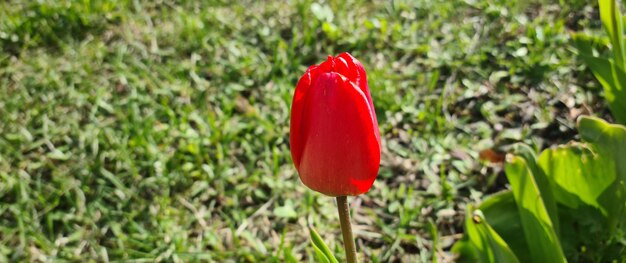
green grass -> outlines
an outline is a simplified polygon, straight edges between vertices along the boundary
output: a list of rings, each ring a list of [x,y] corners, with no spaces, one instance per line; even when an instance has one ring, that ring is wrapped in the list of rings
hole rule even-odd
[[[47,260],[95,261],[119,260],[158,261],[281,262],[314,260],[306,225],[313,224],[340,260],[344,258],[334,200],[307,189],[299,180],[288,151],[289,111],[294,85],[307,66],[323,61],[327,55],[348,51],[365,64],[383,139],[383,157],[379,176],[370,193],[352,199],[356,240],[362,257],[374,262],[450,260],[449,246],[460,237],[465,205],[506,186],[500,166],[479,162],[479,151],[490,148],[505,151],[512,142],[524,141],[539,149],[575,138],[574,120],[579,113],[608,114],[598,84],[572,53],[569,30],[599,29],[598,11],[584,3],[535,2],[486,0],[458,1],[333,1],[319,4],[308,1],[245,1],[236,5],[223,1],[183,1],[155,4],[150,1],[101,0],[27,1],[14,0],[0,2],[0,261]]]

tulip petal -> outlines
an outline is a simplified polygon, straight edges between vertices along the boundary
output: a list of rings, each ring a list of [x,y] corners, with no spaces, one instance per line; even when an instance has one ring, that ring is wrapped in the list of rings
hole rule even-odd
[[[330,196],[347,195],[358,195],[369,190],[377,175],[380,161],[380,147],[378,139],[378,128],[373,129],[375,117],[372,113],[370,104],[362,90],[345,77],[335,72],[328,72],[320,75],[313,81],[309,90],[304,99],[299,131],[301,135],[303,148],[300,157],[298,170],[303,183],[312,189]]]
[[[339,73],[351,81],[356,85],[358,85],[359,72],[354,68],[354,65],[351,61],[350,63],[345,59],[341,57],[337,57],[335,60],[335,72]]]
[[[292,103],[290,122],[290,145],[292,158],[297,170],[299,167],[303,145],[303,141],[301,138],[301,124],[303,108],[303,103],[305,96],[310,88],[311,84],[311,75],[309,71],[314,70],[316,66],[311,66],[298,82],[297,84]]]
[[[378,124],[372,98],[370,92],[368,84],[367,79],[366,73],[364,68],[360,61],[359,61],[347,52],[344,52],[337,56],[337,59],[341,59],[347,63],[349,69],[348,72],[356,72],[346,76],[355,76],[349,79],[352,81],[360,88],[365,95],[370,106],[373,118],[373,123],[378,131]],[[380,145],[380,137],[379,132],[377,132],[377,138]],[[342,72],[338,72],[344,74]]]

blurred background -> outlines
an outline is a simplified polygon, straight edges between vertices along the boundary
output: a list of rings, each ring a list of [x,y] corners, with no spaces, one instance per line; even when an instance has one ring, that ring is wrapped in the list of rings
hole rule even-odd
[[[419,0],[411,1],[248,1],[12,0],[0,2],[0,261],[53,261],[58,260],[104,262],[134,259],[138,262],[305,262],[314,260],[306,225],[313,225],[336,255],[343,255],[335,200],[307,189],[298,178],[289,153],[289,109],[296,82],[308,67],[347,50],[365,65],[384,143],[380,176],[369,193],[351,199],[354,229],[361,256],[371,262],[394,262],[453,261],[450,246],[462,236],[465,205],[508,187],[500,162],[512,143],[525,141],[537,150],[576,139],[575,120],[580,114],[595,114],[611,121],[599,84],[574,54],[569,33],[577,31],[601,31],[596,2],[589,1]]]

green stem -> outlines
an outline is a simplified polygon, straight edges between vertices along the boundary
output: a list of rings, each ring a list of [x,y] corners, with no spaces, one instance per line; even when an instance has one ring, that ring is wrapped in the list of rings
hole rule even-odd
[[[347,196],[339,196],[335,198],[337,199],[338,210],[343,238],[347,261],[349,263],[357,263],[357,259],[355,242],[353,237],[351,224],[350,219],[349,208],[347,198]]]

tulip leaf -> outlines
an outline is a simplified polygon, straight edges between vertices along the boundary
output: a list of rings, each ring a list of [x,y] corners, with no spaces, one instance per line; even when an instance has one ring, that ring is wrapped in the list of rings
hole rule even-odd
[[[578,125],[580,134],[583,140],[594,145],[594,148],[602,155],[614,161],[616,166],[616,170],[620,179],[622,180],[626,179],[626,162],[623,162],[624,158],[626,155],[626,126],[620,125],[610,124],[603,120],[595,117],[585,117],[587,116],[579,118]]]
[[[529,248],[531,261],[534,262],[566,262],[558,237],[554,229],[549,215],[532,172],[524,158],[515,156],[508,159],[505,167],[506,175],[511,185],[515,201],[517,203],[524,235]]]
[[[514,147],[516,154],[524,159],[537,185],[539,192],[554,228],[554,229],[558,237],[560,232],[559,227],[559,221],[558,217],[557,204],[555,200],[550,180],[547,175],[543,170],[541,170],[537,163],[537,157],[535,151],[525,144],[516,144]]]
[[[465,220],[465,234],[464,239],[460,241],[453,247],[452,251],[460,255],[459,262],[520,262],[511,249],[498,233],[490,226],[483,215],[482,211],[478,209],[474,209],[472,205],[467,206]]]
[[[529,249],[525,239],[521,238],[519,234],[523,232],[521,220],[519,214],[517,205],[514,198],[513,193],[510,191],[503,191],[492,195],[487,198],[480,204],[479,209],[483,212],[485,219],[490,226],[498,233],[511,249],[521,262],[531,262]]]
[[[312,226],[309,226],[309,231],[314,250],[318,259],[322,262],[334,263],[338,263],[337,259],[334,256],[330,250],[326,245],[323,240]]]
[[[624,216],[626,197],[626,189],[624,185],[626,178],[626,163],[623,158],[626,154],[626,127],[619,125],[611,125],[600,119],[591,117],[582,117],[579,121],[579,130],[582,138],[587,144],[575,144],[547,150],[540,156],[539,163],[544,172],[552,175],[551,179],[553,182],[557,201],[566,205],[571,208],[577,208],[582,204],[588,205],[597,208],[609,221],[610,230],[619,222],[626,221]]]
[[[313,247],[316,257],[318,261],[318,262],[325,263],[329,263],[331,262],[328,258],[324,253],[323,251],[318,248],[318,247],[314,245]]]
[[[612,113],[618,122],[626,125],[626,77],[625,66],[626,56],[624,48],[623,20],[616,3],[615,0],[599,0],[601,19],[604,27],[609,37],[611,44],[612,59],[598,57],[592,52],[600,41],[596,38],[580,33],[573,34],[572,37],[578,49],[579,56],[591,70],[604,89],[607,102]]]
[[[608,35],[611,40],[613,53],[615,62],[620,66],[618,67],[624,68],[624,50],[623,27],[623,20],[616,2],[616,0],[599,0],[600,17],[604,28]]]
[[[596,57],[581,53],[579,56],[588,66],[603,87],[605,92],[605,97],[608,103],[608,105],[612,113],[618,121],[623,124],[626,124],[626,72],[621,68],[615,65],[613,61],[603,58]]]

